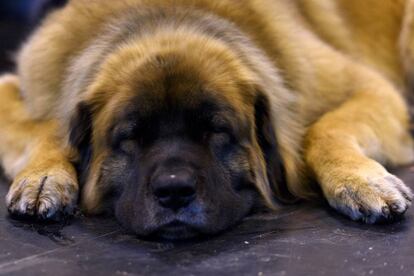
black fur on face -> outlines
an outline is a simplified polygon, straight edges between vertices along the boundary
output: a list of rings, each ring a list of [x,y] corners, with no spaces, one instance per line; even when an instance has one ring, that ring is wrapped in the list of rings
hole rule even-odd
[[[128,113],[112,127],[109,142],[112,152],[103,165],[101,180],[111,182],[111,187],[119,187],[118,193],[119,197],[115,200],[115,214],[122,224],[141,235],[155,234],[164,238],[175,239],[189,238],[201,234],[212,234],[222,231],[235,223],[248,214],[257,200],[257,194],[254,184],[254,173],[249,164],[247,149],[243,144],[247,138],[240,134],[243,130],[237,129],[237,123],[229,110],[222,110],[211,102],[203,102],[198,106],[188,109],[183,106],[167,106],[141,115],[138,110]]]

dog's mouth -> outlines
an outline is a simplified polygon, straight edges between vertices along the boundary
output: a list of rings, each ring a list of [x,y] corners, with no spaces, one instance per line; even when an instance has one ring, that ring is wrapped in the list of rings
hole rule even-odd
[[[200,235],[200,232],[195,228],[190,225],[187,224],[177,220],[171,222],[161,226],[153,233],[153,235],[164,239],[171,240],[181,240],[190,239]]]

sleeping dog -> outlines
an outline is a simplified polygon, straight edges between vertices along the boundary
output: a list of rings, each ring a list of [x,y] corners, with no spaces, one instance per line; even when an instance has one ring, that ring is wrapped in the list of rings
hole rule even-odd
[[[217,233],[235,224],[259,206],[276,207],[277,202],[293,202],[299,199],[327,200],[331,206],[352,219],[372,223],[391,220],[402,215],[410,205],[413,195],[404,183],[385,169],[384,165],[402,165],[413,161],[413,142],[409,133],[409,116],[406,100],[413,74],[414,41],[412,37],[414,2],[409,0],[324,0],[314,1],[264,0],[71,0],[65,7],[50,14],[18,53],[16,74],[0,78],[0,159],[7,174],[13,181],[5,201],[11,214],[53,220],[72,213],[78,202],[85,213],[111,212],[123,226],[141,236],[153,235],[170,239],[182,239]]]

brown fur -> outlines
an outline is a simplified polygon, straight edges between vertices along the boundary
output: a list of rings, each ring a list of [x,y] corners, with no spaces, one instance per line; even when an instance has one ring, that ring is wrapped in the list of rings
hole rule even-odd
[[[7,174],[15,179],[8,196],[9,208],[25,208],[29,204],[41,205],[42,197],[20,183],[27,181],[43,186],[43,176],[54,181],[48,185],[72,187],[49,197],[56,205],[70,206],[74,199],[67,200],[67,191],[76,191],[73,168],[61,147],[68,136],[69,122],[80,102],[91,104],[94,114],[93,137],[93,155],[90,173],[82,192],[82,203],[87,212],[99,212],[102,201],[97,186],[97,171],[108,150],[102,140],[110,123],[136,92],[136,83],[151,82],[151,68],[140,72],[141,64],[154,55],[171,52],[178,52],[184,65],[170,69],[191,77],[190,68],[199,67],[197,78],[205,80],[212,89],[228,93],[213,96],[232,104],[239,114],[253,120],[250,104],[260,90],[269,102],[280,153],[284,164],[289,192],[299,198],[316,197],[317,191],[311,184],[315,179],[331,205],[353,218],[374,222],[377,218],[368,213],[388,212],[403,213],[410,204],[412,193],[399,179],[387,172],[383,165],[400,165],[413,161],[412,140],[408,133],[409,119],[406,104],[402,96],[409,93],[413,70],[413,1],[407,0],[322,0],[318,1],[260,0],[239,1],[229,0],[116,0],[72,0],[65,8],[50,15],[24,46],[18,57],[18,74],[21,85],[13,78],[1,79],[0,128],[0,155]],[[129,36],[127,30],[137,30],[139,15],[151,17],[158,8],[176,15],[177,21],[172,26],[181,20],[189,22],[178,29],[166,26],[153,34],[156,24],[148,23],[136,36]],[[257,155],[257,186],[268,204],[272,205],[272,193],[266,175],[263,156]],[[222,23],[227,34],[208,35],[209,24],[215,28]],[[62,125],[60,139],[53,139],[57,132],[55,119]],[[244,94],[234,90],[235,85],[246,87]],[[220,72],[218,79],[211,79],[209,72]],[[128,42],[114,49],[112,45],[124,40]],[[251,152],[261,151],[256,141]],[[23,99],[16,95],[19,88]],[[25,195],[31,196],[27,204]]]

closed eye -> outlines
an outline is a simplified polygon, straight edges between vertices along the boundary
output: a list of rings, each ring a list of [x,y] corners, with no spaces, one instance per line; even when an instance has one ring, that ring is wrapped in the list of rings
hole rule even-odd
[[[210,132],[213,134],[218,135],[216,134],[225,135],[232,139],[235,139],[235,135],[234,130],[231,125],[231,124],[226,122],[222,122],[219,124],[213,122],[213,124],[211,127]]]
[[[114,127],[111,142],[112,147],[117,148],[121,148],[122,144],[126,141],[133,141],[135,137],[136,129],[136,124],[134,123],[128,122],[124,122]]]
[[[211,128],[211,132],[214,133],[224,133],[228,134],[232,132],[230,127],[228,126],[214,126]]]
[[[137,148],[137,141],[132,139],[126,139],[122,141],[119,144],[118,148],[123,152],[129,154],[131,154],[135,152]]]
[[[227,133],[231,134],[233,131],[232,125],[230,121],[222,115],[215,115],[211,120],[210,124],[211,128],[211,131],[215,133]]]

